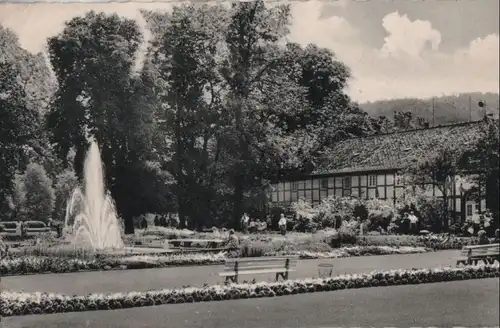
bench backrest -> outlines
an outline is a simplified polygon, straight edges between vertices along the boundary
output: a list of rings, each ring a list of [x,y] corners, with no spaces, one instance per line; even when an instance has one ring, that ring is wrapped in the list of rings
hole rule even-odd
[[[462,250],[461,255],[469,257],[480,256],[494,256],[499,255],[500,251],[500,244],[489,244],[487,245],[483,245],[465,246]]]
[[[281,269],[288,270],[293,268],[297,265],[298,257],[260,257],[258,258],[249,258],[227,259],[225,263],[224,271],[228,272],[237,271],[252,270]]]

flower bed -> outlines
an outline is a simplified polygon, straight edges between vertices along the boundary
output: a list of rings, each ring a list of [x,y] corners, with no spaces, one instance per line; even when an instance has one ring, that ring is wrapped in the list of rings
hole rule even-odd
[[[357,236],[356,244],[360,246],[381,246],[400,247],[404,246],[413,247],[424,247],[436,250],[461,249],[465,246],[474,245],[478,242],[477,238],[469,237],[460,237],[445,235],[414,236],[409,235],[368,235],[364,236]]]
[[[383,255],[408,254],[424,253],[430,251],[423,247],[400,247],[378,246],[356,246],[352,247],[344,247],[328,252],[295,251],[281,252],[274,252],[266,253],[266,256],[274,256],[295,255],[302,259],[317,259],[336,258],[355,257],[360,256]]]
[[[375,272],[368,274],[344,275],[332,278],[299,280],[270,283],[263,282],[252,284],[236,284],[225,286],[220,285],[200,288],[186,288],[174,290],[162,290],[158,291],[106,294],[91,294],[87,296],[67,296],[58,294],[38,293],[2,292],[0,296],[3,300],[0,311],[3,316],[12,316],[66,312],[116,309],[178,303],[213,301],[280,296],[285,295],[356,288],[417,284],[461,280],[500,277],[499,265],[495,265],[455,268],[429,269],[397,270]]]
[[[190,253],[192,254],[174,255],[143,255],[120,257],[113,256],[93,259],[75,259],[51,257],[22,257],[11,259],[5,259],[0,261],[0,275],[15,275],[49,273],[62,273],[88,271],[160,268],[172,266],[209,265],[222,264],[227,257],[226,253],[211,254],[203,253]],[[342,248],[331,252],[318,252],[298,251],[274,252],[266,254],[268,256],[281,255],[297,255],[302,259],[336,258],[354,256],[422,253],[427,250],[423,248],[404,247],[400,248],[375,246],[371,247],[357,247]]]

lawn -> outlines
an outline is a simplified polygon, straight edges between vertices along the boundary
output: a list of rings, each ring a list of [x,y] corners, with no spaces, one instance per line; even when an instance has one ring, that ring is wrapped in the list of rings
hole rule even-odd
[[[31,292],[42,291],[84,295],[94,292],[105,292],[144,291],[153,289],[174,288],[188,285],[193,286],[201,286],[205,283],[212,284],[222,283],[222,279],[217,274],[222,271],[222,266],[218,265],[213,266],[165,268],[117,271],[106,271],[16,276],[7,276],[2,278],[2,288],[15,291],[26,291]],[[317,264],[322,263],[333,263],[336,274],[347,273],[364,273],[376,270],[423,268],[432,268],[455,265],[453,257],[457,256],[458,251],[441,251],[419,254],[379,256],[299,261],[296,272],[291,274],[290,279],[305,278],[317,276]],[[261,275],[255,276],[251,275],[241,279],[270,280],[274,275]]]
[[[68,328],[147,328],[181,327],[198,328],[276,328],[299,327],[314,328],[325,327],[396,327],[448,327],[459,326],[472,327],[499,326],[499,279],[482,279],[475,280],[430,284],[346,290],[271,298],[202,303],[169,305],[121,310],[14,317],[4,319],[4,327],[15,328]]]

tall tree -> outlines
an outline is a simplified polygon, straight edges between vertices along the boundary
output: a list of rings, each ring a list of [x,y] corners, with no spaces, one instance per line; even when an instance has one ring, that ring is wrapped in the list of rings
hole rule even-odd
[[[486,197],[486,206],[492,212],[498,226],[500,213],[499,204],[499,183],[500,185],[499,172],[500,162],[499,155],[500,141],[499,120],[486,117],[483,127],[483,131],[482,135],[472,149],[464,155],[464,160],[467,161],[470,167],[478,171],[475,179],[477,184],[481,186],[485,194],[481,195]]]
[[[142,37],[140,30],[135,21],[121,18],[115,14],[109,16],[102,13],[89,12],[84,17],[77,17],[68,22],[63,32],[49,40],[49,51],[51,60],[59,85],[48,119],[48,124],[60,158],[64,160],[70,148],[76,148],[75,166],[77,174],[81,177],[84,154],[87,148],[87,139],[91,136],[98,141],[106,171],[106,181],[117,204],[118,210],[124,219],[126,232],[133,232],[132,216],[139,211],[136,204],[140,202],[140,191],[136,188],[144,160],[150,150],[150,134],[152,119],[149,111],[139,108],[143,99],[140,95],[144,90],[141,79],[132,76],[138,50]]]
[[[199,222],[199,214],[203,212],[205,200],[209,202],[210,196],[203,193],[207,162],[209,141],[213,136],[212,130],[216,120],[217,91],[214,87],[217,83],[215,56],[217,49],[217,39],[220,34],[221,18],[220,7],[183,5],[175,8],[172,13],[161,14],[152,12],[142,12],[153,34],[145,64],[151,64],[157,89],[156,101],[165,105],[157,109],[157,115],[162,136],[157,144],[164,153],[171,153],[171,156],[164,157],[163,166],[174,176],[176,183],[176,195],[181,228],[185,226],[188,217],[191,229]],[[193,201],[198,202],[197,206],[192,206]]]

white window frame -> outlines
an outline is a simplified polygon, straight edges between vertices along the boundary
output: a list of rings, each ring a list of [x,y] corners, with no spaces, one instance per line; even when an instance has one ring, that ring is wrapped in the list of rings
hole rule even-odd
[[[376,187],[377,185],[377,175],[368,175],[368,187]]]

